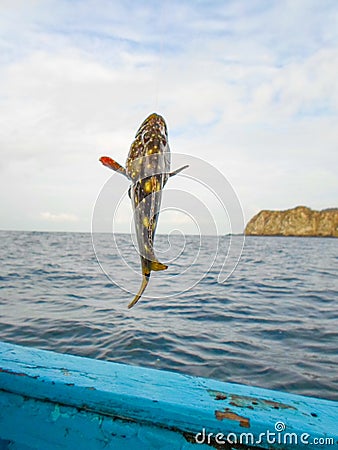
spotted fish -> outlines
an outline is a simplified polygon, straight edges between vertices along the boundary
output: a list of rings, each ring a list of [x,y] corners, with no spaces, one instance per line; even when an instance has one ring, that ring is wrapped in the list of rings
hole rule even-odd
[[[151,271],[165,270],[168,266],[158,261],[154,253],[153,244],[160,209],[162,190],[169,177],[176,175],[188,166],[182,167],[170,173],[170,149],[168,143],[168,136],[166,123],[160,115],[153,113],[141,124],[131,145],[125,168],[109,157],[105,156],[100,158],[102,164],[126,176],[132,183],[129,189],[129,196],[132,202],[137,239],[141,261],[143,278],[141,286],[135,297],[128,306],[128,309],[135,305],[143,293],[149,281]]]

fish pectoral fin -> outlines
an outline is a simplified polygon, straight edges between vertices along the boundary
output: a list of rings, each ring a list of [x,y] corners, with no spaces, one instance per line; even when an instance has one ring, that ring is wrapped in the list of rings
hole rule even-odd
[[[178,169],[177,169],[174,171],[170,173],[169,172],[169,177],[175,176],[176,175],[185,169],[189,167],[189,165],[186,165],[182,167]]]
[[[138,301],[142,295],[148,284],[149,280],[149,275],[143,275],[142,283],[140,288],[138,292],[132,301],[129,303],[128,308],[129,309],[133,307]]]
[[[101,163],[107,167],[128,177],[126,171],[126,169],[117,162],[111,158],[106,156],[104,156],[99,159]]]

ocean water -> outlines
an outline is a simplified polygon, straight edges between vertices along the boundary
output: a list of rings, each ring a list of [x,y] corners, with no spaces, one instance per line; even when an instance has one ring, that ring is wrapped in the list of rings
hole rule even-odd
[[[147,294],[134,308],[128,310],[127,305],[134,296],[127,290],[136,291],[140,281],[138,273],[139,259],[129,235],[98,235],[94,237],[95,254],[90,233],[50,233],[1,231],[1,255],[0,278],[0,339],[9,342],[95,358],[168,370],[329,399],[338,400],[338,276],[338,239],[315,238],[247,237],[241,257],[236,268],[224,283],[218,282],[230,237],[221,238],[173,235],[155,237],[163,261],[169,261],[169,270],[153,273]],[[242,237],[234,236],[231,241],[240,248]]]

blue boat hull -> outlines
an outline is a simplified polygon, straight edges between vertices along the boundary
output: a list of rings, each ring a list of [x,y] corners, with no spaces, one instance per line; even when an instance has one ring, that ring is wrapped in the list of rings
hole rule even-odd
[[[0,450],[67,449],[76,450],[115,449],[171,449],[250,448],[276,448],[283,449],[306,448],[334,448],[338,440],[338,403],[336,402],[190,376],[169,372],[62,354],[0,342]]]

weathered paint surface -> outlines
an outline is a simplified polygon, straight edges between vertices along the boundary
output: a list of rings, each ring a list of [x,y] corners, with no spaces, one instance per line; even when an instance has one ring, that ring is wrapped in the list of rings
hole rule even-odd
[[[211,433],[210,445],[217,448],[245,448],[234,445],[219,444],[215,437],[218,433],[237,435],[250,432],[258,439],[260,433],[275,432],[275,424],[282,421],[286,426],[285,432],[296,433],[299,438],[305,433],[309,434],[308,442],[318,439],[333,438],[335,445],[308,445],[301,442],[295,447],[294,443],[268,443],[263,441],[255,448],[335,448],[338,438],[338,403],[325,400],[312,398],[173,373],[56,353],[4,343],[0,343],[0,450],[65,449],[85,450],[135,448],[140,449],[209,449],[207,435]],[[203,444],[196,443],[195,435],[204,429],[206,436]],[[204,434],[199,434],[197,439],[200,443]]]

